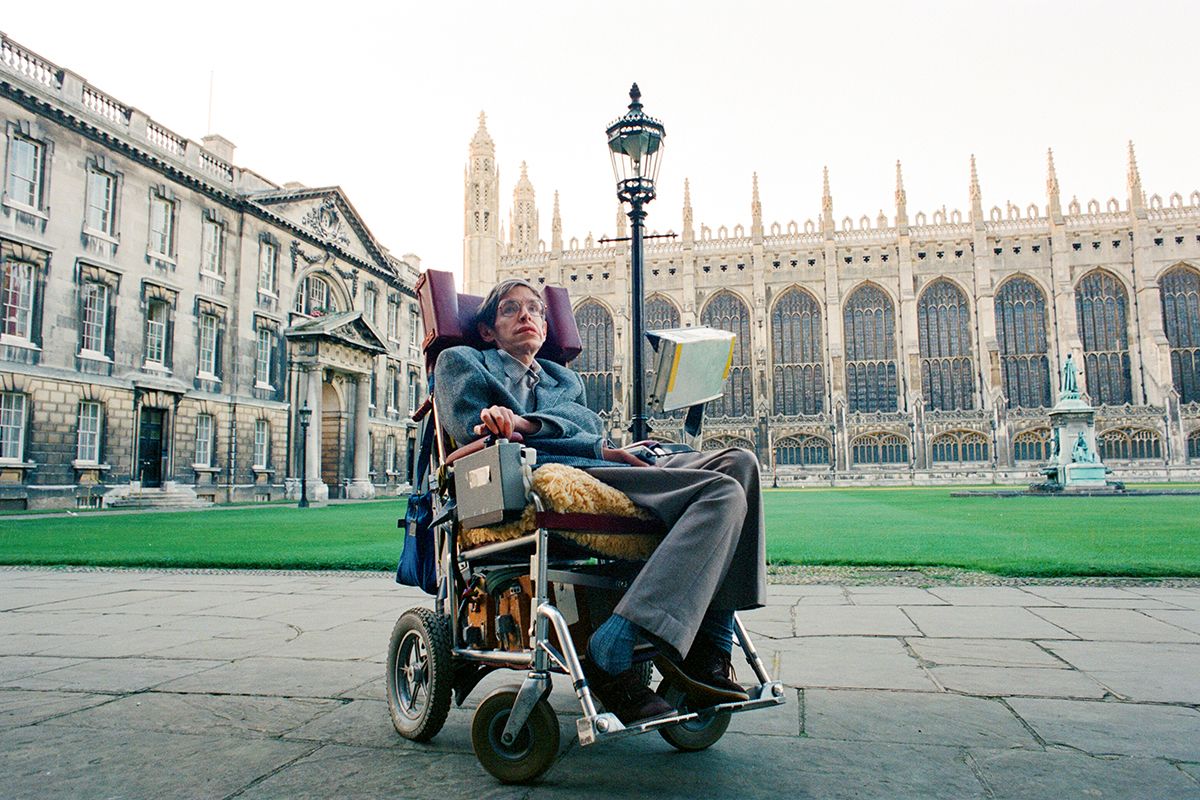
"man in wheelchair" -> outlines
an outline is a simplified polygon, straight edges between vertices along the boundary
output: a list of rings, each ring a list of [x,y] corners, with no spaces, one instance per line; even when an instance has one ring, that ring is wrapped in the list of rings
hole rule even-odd
[[[501,282],[485,298],[476,319],[480,336],[496,349],[451,348],[440,354],[435,367],[435,393],[443,425],[458,447],[484,435],[520,439],[537,450],[539,463],[555,462],[581,468],[659,517],[669,530],[607,621],[598,628],[588,644],[585,670],[590,688],[624,724],[673,712],[668,703],[644,685],[632,662],[638,637],[652,641],[659,649],[658,668],[683,686],[691,703],[698,707],[748,699],[747,691],[732,679],[730,665],[735,611],[759,607],[765,603],[765,542],[757,461],[749,451],[733,448],[712,452],[682,452],[658,457],[653,465],[605,440],[602,420],[585,405],[583,382],[575,371],[535,357],[547,337],[546,306],[539,291],[529,282],[514,279]]]

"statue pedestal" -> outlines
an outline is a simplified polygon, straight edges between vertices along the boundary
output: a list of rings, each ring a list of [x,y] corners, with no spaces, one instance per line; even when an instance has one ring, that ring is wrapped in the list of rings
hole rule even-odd
[[[1053,451],[1048,465],[1042,469],[1049,483],[1056,484],[1064,491],[1106,489],[1106,476],[1109,470],[1100,462],[1095,436],[1095,409],[1085,403],[1074,393],[1063,393],[1055,407],[1049,411]]]

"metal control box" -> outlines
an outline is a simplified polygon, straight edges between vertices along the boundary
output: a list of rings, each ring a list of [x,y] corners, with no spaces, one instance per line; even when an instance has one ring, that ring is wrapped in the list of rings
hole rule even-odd
[[[527,502],[527,475],[530,469],[525,462],[533,454],[517,443],[503,441],[458,459],[454,464],[454,479],[459,521],[464,529],[468,529],[509,522],[521,517]]]

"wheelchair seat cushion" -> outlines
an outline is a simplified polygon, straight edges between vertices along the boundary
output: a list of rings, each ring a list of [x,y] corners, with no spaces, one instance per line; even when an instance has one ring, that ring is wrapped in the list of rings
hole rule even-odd
[[[642,521],[656,520],[650,512],[636,505],[622,492],[605,484],[582,470],[561,464],[551,463],[540,467],[533,472],[533,491],[537,493],[547,511],[576,515],[598,515]],[[631,532],[616,533],[590,530],[555,530],[556,534],[600,556],[630,560],[643,560],[649,557],[662,539],[662,534]],[[464,530],[459,537],[460,550],[515,539],[535,531],[537,527],[534,504],[530,503],[519,520],[500,526]]]

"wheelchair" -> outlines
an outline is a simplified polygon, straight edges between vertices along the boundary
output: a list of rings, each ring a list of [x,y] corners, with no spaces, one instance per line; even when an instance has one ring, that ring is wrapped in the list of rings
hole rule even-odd
[[[518,442],[478,440],[456,450],[438,426],[438,409],[431,395],[414,416],[422,426],[432,426],[433,453],[428,479],[434,500],[434,539],[437,558],[437,590],[432,609],[417,606],[402,613],[392,630],[387,659],[387,701],[394,727],[401,736],[419,742],[431,740],[445,724],[452,701],[460,706],[485,676],[499,669],[523,672],[521,680],[490,692],[478,706],[471,723],[471,746],[484,769],[503,783],[534,782],[550,768],[560,749],[560,726],[548,699],[554,673],[568,676],[582,710],[575,727],[582,746],[654,731],[679,751],[702,751],[720,740],[735,713],[784,704],[783,684],[770,678],[742,622],[735,617],[735,637],[755,679],[747,700],[694,709],[683,690],[667,677],[654,689],[678,711],[673,715],[625,725],[613,714],[598,709],[579,662],[589,636],[607,617],[666,528],[643,510],[617,516],[576,512],[565,505],[571,499],[554,496],[551,478],[565,470],[595,481],[581,471],[553,464],[534,471],[536,453]],[[425,329],[423,348],[430,376],[440,351],[463,343],[482,348],[473,320],[482,298],[456,293],[451,273],[431,270],[423,274],[416,287]],[[539,356],[565,365],[583,350],[566,289],[544,287],[549,333]],[[650,686],[652,649],[641,643],[634,655],[646,685]],[[685,431],[698,433],[702,407],[689,411]]]

